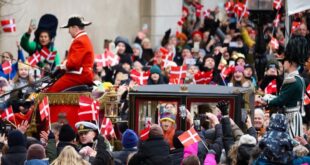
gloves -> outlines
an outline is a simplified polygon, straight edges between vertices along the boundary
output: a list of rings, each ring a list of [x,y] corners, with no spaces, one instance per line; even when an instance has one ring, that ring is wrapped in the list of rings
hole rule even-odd
[[[222,116],[224,116],[228,115],[228,108],[229,102],[224,100],[223,100],[219,102],[218,102],[217,106],[220,110],[222,114]]]

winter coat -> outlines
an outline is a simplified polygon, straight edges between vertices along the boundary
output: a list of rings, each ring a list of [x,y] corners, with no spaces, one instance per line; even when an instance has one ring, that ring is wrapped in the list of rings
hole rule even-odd
[[[138,153],[137,153],[130,159],[129,164],[130,165],[158,165],[162,164],[168,165],[172,164],[171,158],[169,157],[169,153],[170,149],[169,144],[165,141],[163,137],[157,136],[159,137],[151,137],[140,145]]]
[[[183,159],[183,156],[184,148],[177,148],[179,149],[175,149],[171,151],[170,150],[170,154],[169,156],[171,157],[172,163],[174,165],[180,165]]]
[[[42,46],[36,42],[34,41],[30,41],[30,34],[26,33],[22,36],[20,43],[21,47],[27,52],[28,52],[30,56],[31,55],[37,51],[37,50],[41,50]],[[57,53],[54,60],[55,65],[58,66],[61,64],[61,59],[58,51]],[[48,49],[51,51],[57,51],[55,47],[53,46],[50,48]]]
[[[217,164],[216,159],[215,153],[214,150],[211,149],[213,148],[209,148],[209,153],[205,156],[203,163],[205,165],[215,165]],[[193,155],[197,155],[199,150],[198,148],[199,144],[197,143],[195,143],[185,148],[184,149],[184,158],[188,158],[186,157]]]
[[[127,163],[127,161],[128,155],[134,152],[139,151],[135,148],[124,148],[123,150],[114,152],[113,151],[112,155],[114,159],[114,164],[117,165],[126,165]]]
[[[44,160],[34,159],[33,160],[29,160],[25,161],[25,164],[23,165],[49,165],[49,164],[48,160]]]
[[[3,77],[7,79],[7,80],[10,79],[12,80],[15,76],[18,71],[18,62],[14,62],[16,63],[12,63],[11,68],[11,72],[9,74],[5,74],[3,70],[2,65],[0,65],[0,77]],[[24,62],[25,60],[22,50],[18,50],[18,61]]]
[[[1,159],[1,164],[4,165],[24,165],[24,163],[26,159],[26,155],[27,151],[26,147],[22,146],[13,146],[15,147],[10,147],[7,153],[8,154],[4,154]]]
[[[57,157],[57,152],[56,143],[55,139],[49,139],[48,142],[48,144],[46,148],[46,155],[49,159],[49,161],[50,163],[54,161]]]
[[[95,158],[91,159],[90,162],[93,165],[110,165],[114,164],[113,158],[111,153],[108,150],[108,146],[106,142],[105,143],[105,138],[99,135],[97,139],[98,141],[96,148],[97,153]]]

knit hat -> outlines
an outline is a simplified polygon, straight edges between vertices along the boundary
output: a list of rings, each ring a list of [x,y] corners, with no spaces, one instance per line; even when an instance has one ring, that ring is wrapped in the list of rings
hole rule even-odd
[[[150,69],[150,73],[152,74],[156,73],[160,75],[161,75],[161,70],[157,65],[153,65]]]
[[[11,147],[18,146],[22,146],[26,147],[26,139],[24,135],[18,130],[13,130],[9,132],[8,137],[8,146]]]
[[[160,121],[167,120],[172,122],[175,123],[176,117],[176,113],[177,113],[175,108],[170,109],[162,108],[160,110]]]
[[[244,67],[239,65],[238,64],[235,68],[235,72],[242,72],[243,74],[244,71]]]
[[[194,37],[195,35],[199,35],[202,39],[203,37],[203,33],[197,30],[192,33],[192,37]]]
[[[142,58],[143,50],[140,44],[134,43],[132,47],[138,49],[139,51],[139,58]]]
[[[62,126],[59,133],[59,141],[68,142],[70,142],[74,140],[76,136],[76,135],[73,129],[70,125],[66,124]]]
[[[44,159],[46,157],[45,150],[43,146],[39,144],[33,144],[28,148],[27,153],[27,160],[38,159]]]
[[[150,128],[149,134],[149,138],[156,137],[163,137],[163,132],[162,128],[158,125],[157,124],[153,124]]]
[[[246,134],[241,136],[238,144],[239,146],[245,144],[252,145],[256,145],[256,140],[253,136]]]
[[[129,129],[128,129],[123,133],[122,138],[122,144],[124,148],[132,148],[137,146],[138,142],[139,139],[137,135],[133,130]]]

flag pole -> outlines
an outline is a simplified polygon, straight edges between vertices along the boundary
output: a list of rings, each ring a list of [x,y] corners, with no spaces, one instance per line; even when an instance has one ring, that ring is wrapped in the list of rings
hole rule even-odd
[[[202,143],[207,150],[208,152],[209,150],[207,146],[203,140],[201,140]]]
[[[52,130],[51,125],[51,119],[50,115],[51,117],[50,112],[50,106],[48,110],[49,110],[48,114],[49,112],[49,129]],[[49,105],[49,99],[48,101],[48,107]]]

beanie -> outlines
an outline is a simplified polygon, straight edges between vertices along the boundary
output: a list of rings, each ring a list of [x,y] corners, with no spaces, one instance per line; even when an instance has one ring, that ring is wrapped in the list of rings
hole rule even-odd
[[[235,72],[242,72],[243,74],[244,71],[244,67],[239,65],[238,64],[235,68]]]
[[[161,70],[157,65],[153,65],[150,69],[150,73],[152,74],[156,73],[160,75],[161,75]]]
[[[8,137],[8,146],[11,147],[18,146],[22,146],[26,147],[26,139],[24,135],[18,130],[13,130],[9,132]]]
[[[62,126],[59,133],[59,141],[68,142],[73,141],[75,139],[76,135],[73,129],[70,125],[66,124]]]
[[[163,132],[162,128],[158,125],[157,124],[153,124],[150,129],[149,136],[149,138],[154,137],[163,137]]]
[[[129,129],[128,129],[123,133],[122,138],[122,144],[124,148],[132,148],[137,146],[138,140],[139,140],[137,135],[133,130]]]
[[[27,160],[38,159],[44,159],[46,157],[45,150],[43,146],[39,144],[33,144],[28,148],[27,153]]]
[[[256,140],[253,136],[246,134],[241,136],[238,144],[239,146],[244,144],[251,145],[256,145]]]

